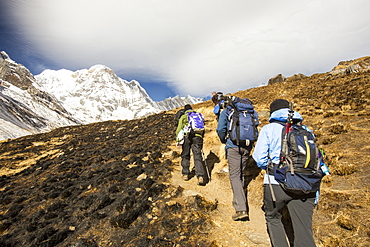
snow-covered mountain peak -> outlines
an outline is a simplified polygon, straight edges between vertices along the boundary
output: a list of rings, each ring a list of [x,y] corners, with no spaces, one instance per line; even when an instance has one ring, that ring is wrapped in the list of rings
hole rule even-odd
[[[1,51],[0,54],[1,59],[2,59],[8,62],[9,63],[16,65],[17,65],[17,63],[11,59],[7,53],[5,51]]]
[[[185,101],[180,96],[174,100],[167,99],[162,102],[154,102],[137,81],[133,80],[129,82],[117,76],[113,70],[104,65],[95,65],[87,69],[83,69],[73,72],[66,70],[53,71],[56,73],[49,71],[36,76],[38,86],[53,94],[59,100],[60,100],[67,110],[83,123],[88,123],[100,121],[122,119],[133,119],[157,113],[163,110],[170,110],[188,104],[201,102],[201,99],[195,99],[189,96]]]
[[[77,119],[73,118],[71,114],[67,112],[57,99],[52,95],[43,90],[36,87],[36,79],[26,67],[11,60],[5,52],[0,52],[0,140],[46,131],[58,127],[80,123]]]
[[[128,82],[130,86],[131,85],[133,87],[141,87],[140,83],[139,82],[135,80],[130,80],[132,81]]]
[[[114,74],[114,71],[108,67],[104,65],[100,64],[95,65],[91,66],[88,70],[89,73],[99,72],[103,72],[112,73]]]
[[[35,76],[24,66],[15,62],[4,52],[0,52],[0,139],[10,138],[50,130],[57,127],[76,124],[84,124],[101,121],[125,119],[130,120],[146,116],[163,111],[175,109],[187,104],[194,104],[203,101],[203,99],[197,99],[190,96],[170,98],[160,102],[153,101],[138,81],[134,80],[129,82],[117,76],[113,70],[104,65],[99,64],[92,66],[88,69],[73,71],[67,69],[53,70],[48,69]]]

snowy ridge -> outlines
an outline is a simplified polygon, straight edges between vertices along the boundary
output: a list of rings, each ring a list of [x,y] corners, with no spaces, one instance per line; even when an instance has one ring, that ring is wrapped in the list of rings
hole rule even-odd
[[[178,108],[185,105],[186,104],[196,104],[204,101],[204,99],[200,98],[195,98],[189,95],[185,97],[182,97],[178,96],[167,98],[161,102],[157,102],[158,108],[163,111]]]
[[[128,82],[120,78],[110,69],[103,65],[96,65],[88,69],[84,69],[74,72],[67,70],[60,70],[56,71],[48,70],[35,77],[37,87],[51,93],[62,103],[64,107],[83,123],[87,123],[110,120],[125,119],[133,119],[159,112],[160,110],[156,107],[156,103],[151,99],[143,88],[135,81]]]
[[[180,107],[186,104],[194,104],[204,101],[203,99],[191,97],[192,96],[182,97],[177,96],[172,98],[168,98],[160,102],[153,101],[147,93],[145,89],[141,87],[140,83],[134,80],[129,82],[119,77],[109,68],[103,65],[95,65],[88,69],[77,70],[75,72],[63,69],[58,71],[46,70],[40,74],[35,76],[36,80],[36,87],[52,94],[60,101],[67,110],[83,123],[89,123],[110,120],[127,120],[134,119],[160,112],[169,110]]]
[[[0,51],[0,140],[48,131],[58,127],[79,124],[85,124],[102,121],[113,120],[129,120],[180,107],[186,104],[195,104],[205,100],[189,96],[183,97],[176,96],[160,102],[153,101],[139,82],[133,80],[129,82],[120,78],[109,68],[103,65],[95,65],[88,69],[73,71],[64,69],[58,70],[46,70],[36,76],[32,75],[28,69],[10,59],[6,52]]]
[[[52,95],[44,91],[34,88],[35,77],[23,65],[15,63],[5,52],[0,52],[0,140],[14,138],[25,135],[38,133],[50,130],[61,126],[77,124],[78,120],[74,119]]]

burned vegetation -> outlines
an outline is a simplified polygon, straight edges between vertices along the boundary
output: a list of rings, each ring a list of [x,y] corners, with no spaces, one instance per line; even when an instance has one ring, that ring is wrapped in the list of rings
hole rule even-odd
[[[124,121],[110,121],[80,126],[59,128],[47,133],[27,136],[16,139],[4,141],[0,144],[0,166],[2,173],[0,180],[0,246],[173,246],[177,244],[184,246],[209,246],[205,230],[210,224],[206,212],[214,209],[216,205],[204,206],[205,202],[198,196],[192,201],[184,202],[177,199],[182,191],[180,187],[169,186],[168,182],[173,165],[170,159],[172,154],[167,148],[174,139],[173,115],[161,113],[140,120]]]
[[[222,213],[225,206],[215,201],[210,201],[199,195],[185,197],[185,190],[172,182],[173,172],[180,172],[174,163],[178,159],[178,152],[170,150],[174,140],[174,114],[160,113],[143,119],[128,121],[110,121],[93,124],[60,128],[44,134],[32,135],[0,142],[0,246],[59,246],[63,247],[94,246],[229,246],[218,244],[233,237],[238,239],[237,243],[247,243],[244,228],[234,222],[228,223],[223,213],[218,219],[227,223],[220,228],[211,217],[218,213]],[[274,84],[238,92],[233,95],[252,99],[260,117],[262,127],[268,122],[270,103],[279,97],[295,102],[295,109],[301,113],[307,126],[314,131],[319,145],[326,153],[325,160],[332,174],[323,179],[319,203],[314,212],[313,221],[314,238],[318,246],[332,247],[343,246],[370,246],[370,221],[368,214],[370,207],[370,168],[368,164],[370,147],[370,70],[362,71],[340,73],[336,70],[326,73],[309,76],[293,76]],[[194,106],[206,112],[206,126],[213,126],[205,136],[205,145],[214,152],[215,165],[226,164],[220,144],[213,132],[217,123],[212,111],[213,102],[207,101]],[[249,186],[248,193],[251,203],[261,208],[263,176],[257,176]],[[213,190],[230,186],[227,176],[222,174],[212,177],[212,184],[204,186]],[[370,58],[366,57],[359,62],[370,63]],[[255,227],[256,221],[246,227]]]

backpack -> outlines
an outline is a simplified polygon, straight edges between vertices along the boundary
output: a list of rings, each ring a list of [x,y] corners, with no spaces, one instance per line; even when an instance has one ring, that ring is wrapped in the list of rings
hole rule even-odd
[[[304,126],[297,124],[278,123],[284,125],[282,132],[281,152],[280,157],[281,161],[279,165],[274,165],[274,174],[275,180],[279,182],[279,183],[285,191],[298,195],[305,195],[310,193],[317,192],[320,188],[321,180],[323,176],[320,166],[321,162],[319,158],[320,154],[316,144],[316,140],[314,134]]]
[[[180,110],[176,112],[175,117],[175,125],[177,128],[178,122],[181,117],[185,112],[187,110],[183,109],[180,109]]]
[[[222,92],[218,92],[216,93],[217,97],[216,95],[217,102],[221,101],[224,97],[223,93]]]
[[[226,113],[229,121],[228,128],[228,137],[237,145],[247,145],[251,142],[257,141],[258,133],[257,127],[259,123],[258,120],[258,115],[254,108],[252,103],[248,98],[242,99],[237,97],[233,97],[229,102],[226,108],[227,112]]]
[[[223,93],[221,92],[217,92],[212,98],[212,100],[214,103],[215,104],[219,103],[224,97]]]
[[[191,112],[187,112],[189,127],[189,131],[191,131],[196,134],[203,134],[205,129],[204,118],[202,114],[198,112],[190,111]]]

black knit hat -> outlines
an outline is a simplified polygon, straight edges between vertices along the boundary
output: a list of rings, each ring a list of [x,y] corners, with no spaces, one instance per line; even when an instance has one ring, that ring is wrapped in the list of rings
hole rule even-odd
[[[192,108],[190,104],[186,104],[184,107],[185,110],[191,110]]]
[[[270,114],[277,110],[284,108],[289,108],[289,102],[287,100],[281,99],[277,99],[273,101],[270,105]]]

